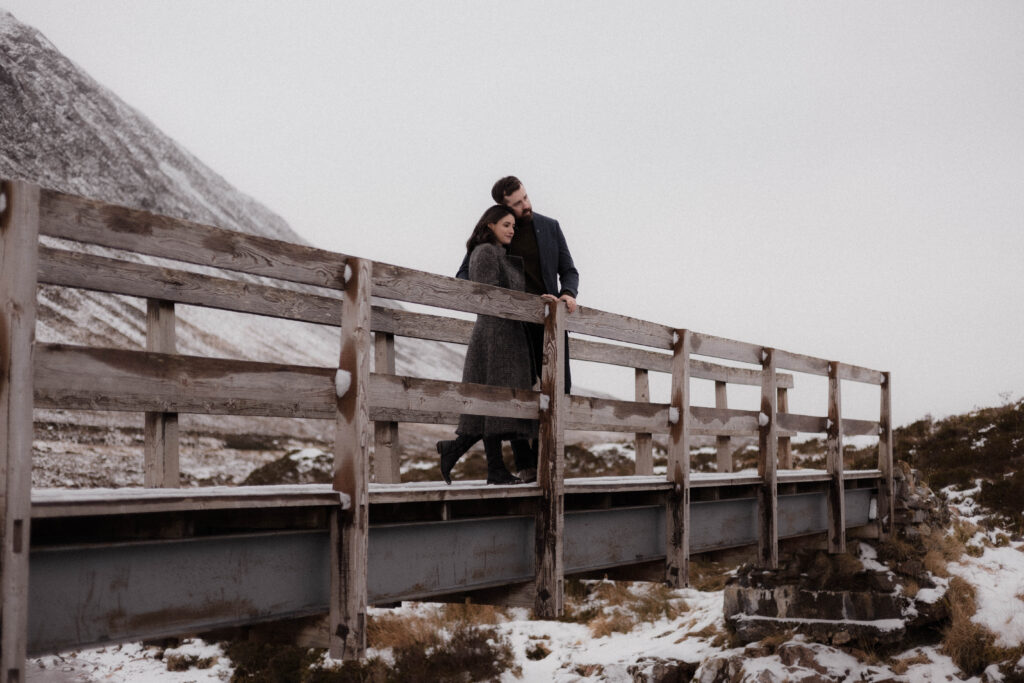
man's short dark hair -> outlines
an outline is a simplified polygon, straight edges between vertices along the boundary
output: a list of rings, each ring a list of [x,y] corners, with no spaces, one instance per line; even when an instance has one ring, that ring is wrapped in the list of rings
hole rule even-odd
[[[522,186],[520,180],[514,176],[507,176],[500,179],[493,185],[491,193],[492,197],[496,204],[505,204],[505,198],[519,190]]]

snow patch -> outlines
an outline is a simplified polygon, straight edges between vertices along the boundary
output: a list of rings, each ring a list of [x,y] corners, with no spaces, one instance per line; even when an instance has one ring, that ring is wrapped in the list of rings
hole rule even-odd
[[[351,386],[351,373],[345,370],[338,369],[335,378],[335,384],[336,394],[338,398],[342,398],[348,391]]]
[[[769,417],[765,412],[760,412],[758,418],[758,422],[761,427],[765,427],[769,425],[770,421]]]
[[[679,420],[680,414],[678,408],[672,405],[669,409],[669,422],[672,424],[676,424]]]
[[[343,276],[344,283],[347,284],[351,280],[353,273],[351,266],[347,263],[346,263]]]
[[[539,408],[541,411],[545,411],[549,409],[550,403],[550,397],[545,394],[539,394]]]

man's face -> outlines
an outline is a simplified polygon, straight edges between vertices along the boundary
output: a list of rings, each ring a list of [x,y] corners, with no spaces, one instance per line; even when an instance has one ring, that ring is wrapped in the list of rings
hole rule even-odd
[[[522,219],[524,218],[528,220],[532,218],[532,206],[524,186],[520,186],[520,188],[511,194],[505,196],[504,201],[505,205],[512,209],[517,219]]]

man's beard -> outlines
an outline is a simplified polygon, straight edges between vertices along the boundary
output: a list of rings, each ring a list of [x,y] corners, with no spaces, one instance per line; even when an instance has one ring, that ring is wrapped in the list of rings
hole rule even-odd
[[[520,216],[516,217],[515,222],[517,226],[527,226],[532,225],[533,216],[532,211],[525,212]]]

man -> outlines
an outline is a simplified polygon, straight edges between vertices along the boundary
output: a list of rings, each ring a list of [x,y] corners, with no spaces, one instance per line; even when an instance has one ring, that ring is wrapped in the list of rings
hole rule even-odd
[[[558,221],[534,212],[528,195],[520,180],[512,175],[498,179],[490,192],[495,203],[510,207],[516,218],[515,232],[508,253],[523,258],[526,292],[540,295],[544,300],[552,302],[565,301],[569,314],[576,311],[579,276]],[[538,379],[541,371],[544,330],[543,325],[528,323],[526,327],[530,339]],[[536,477],[536,461],[537,445],[535,441],[532,445],[533,463],[527,462],[520,454],[524,449],[513,448],[516,458],[516,467],[524,481],[534,481]],[[469,280],[469,254],[467,254],[455,276],[461,279]],[[565,392],[569,393],[571,382],[568,353],[568,342],[566,338]]]

